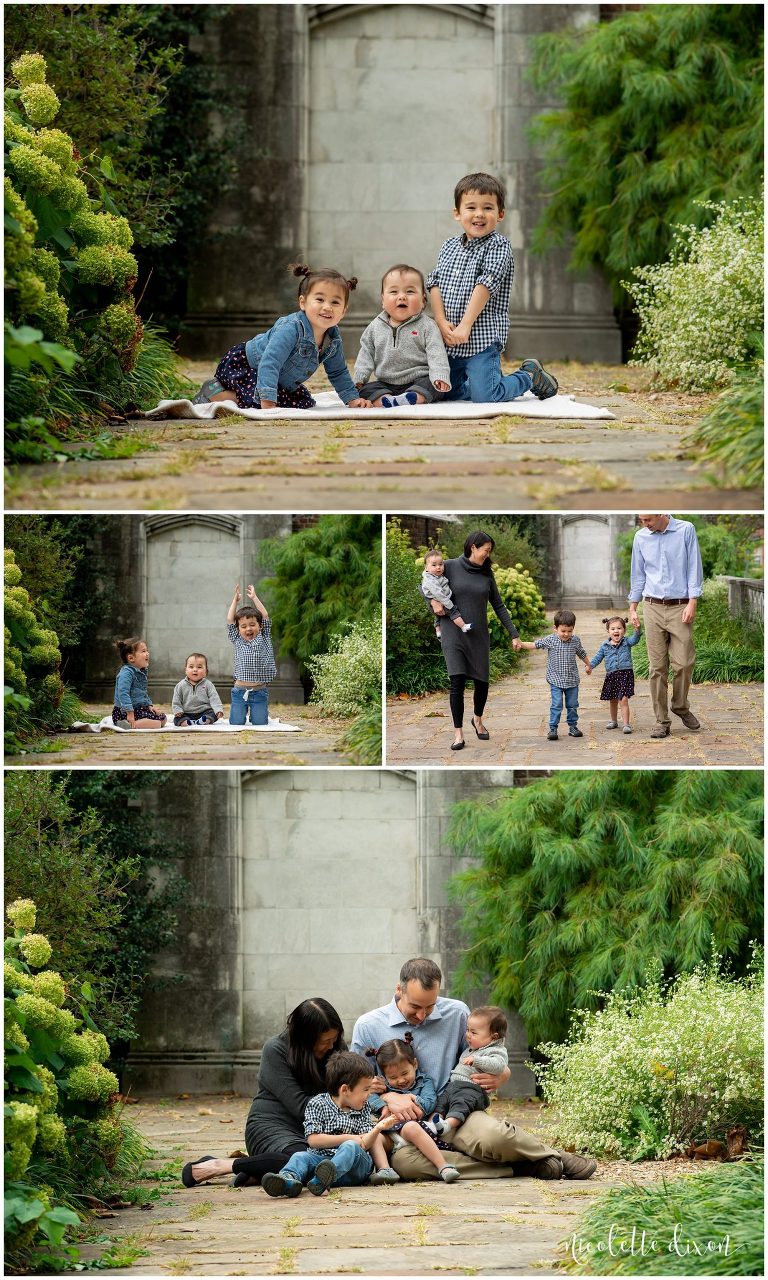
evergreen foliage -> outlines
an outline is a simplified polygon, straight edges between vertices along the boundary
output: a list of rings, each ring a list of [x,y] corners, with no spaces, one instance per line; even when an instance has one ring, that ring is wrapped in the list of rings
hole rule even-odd
[[[724,1143],[730,1126],[742,1123],[756,1146],[763,1130],[763,956],[759,952],[754,965],[744,979],[734,980],[721,970],[718,957],[666,985],[659,980],[658,965],[649,969],[643,989],[604,991],[602,1009],[575,1011],[567,1042],[538,1046],[548,1061],[534,1066],[545,1100],[557,1110],[557,1145],[574,1146],[598,1155],[631,1159],[663,1158],[711,1138]]]
[[[620,283],[634,268],[661,262],[670,254],[672,225],[680,223],[705,226],[712,214],[700,202],[760,194],[763,167],[762,65],[763,17],[760,6],[720,4],[648,5],[603,24],[537,37],[532,72],[535,87],[548,99],[556,96],[565,106],[542,113],[534,123],[533,136],[545,149],[547,161],[541,180],[549,196],[533,243],[541,250],[572,238],[572,267],[597,266],[608,275],[618,301],[621,297]]]
[[[382,708],[380,698],[378,703],[373,704],[357,715],[341,739],[341,746],[352,765],[380,765],[382,761]]]
[[[762,516],[746,514],[719,514],[715,517],[676,513],[676,518],[691,522],[696,530],[705,581],[722,575],[761,577],[761,568],[755,562],[761,544]],[[636,528],[618,535],[618,560],[622,579],[629,584],[631,571],[631,554]]]
[[[472,863],[451,880],[451,894],[460,905],[465,949],[455,982],[460,993],[488,986],[492,1001],[519,1010],[532,1042],[564,1038],[572,1008],[596,1009],[601,999],[594,993],[641,984],[649,963],[658,960],[666,977],[690,971],[708,958],[712,946],[742,974],[750,960],[749,942],[762,936],[762,775],[756,771],[563,771],[551,778],[504,792],[495,803],[467,801],[455,807],[449,842]]]
[[[672,1276],[759,1276],[764,1274],[764,1158],[755,1161],[705,1167],[689,1175],[657,1182],[612,1188],[592,1203],[567,1244],[573,1249],[565,1269],[569,1274]],[[607,1248],[611,1231],[612,1248]]]
[[[281,651],[290,654],[306,669],[314,656],[328,651],[333,636],[344,631],[350,623],[371,618],[381,605],[381,526],[379,517],[357,514],[321,515],[316,524],[286,538],[265,540],[263,554],[272,567],[272,576],[264,581],[279,636]]]

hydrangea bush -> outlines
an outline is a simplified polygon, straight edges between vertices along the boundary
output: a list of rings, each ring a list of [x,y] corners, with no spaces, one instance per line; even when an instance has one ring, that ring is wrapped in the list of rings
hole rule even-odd
[[[657,265],[634,269],[635,281],[623,283],[633,299],[640,318],[640,331],[630,364],[651,366],[657,386],[696,391],[708,390],[730,383],[735,369],[753,360],[758,352],[763,325],[763,256],[764,218],[762,201],[749,197],[726,204],[705,203],[704,207],[715,211],[716,219],[709,227],[676,226],[670,260]]]
[[[350,716],[381,704],[382,659],[381,616],[378,610],[372,619],[353,625],[349,631],[332,636],[328,652],[310,659],[308,664],[315,686],[311,701],[320,705],[331,715]]]
[[[66,690],[60,676],[61,656],[57,634],[38,620],[33,602],[21,581],[21,571],[16,563],[13,549],[4,549],[5,688],[7,692],[5,710],[5,747],[11,752],[20,749],[20,739],[30,732],[35,724],[51,729],[69,722],[78,705],[72,694]]]
[[[694,1140],[724,1139],[726,1130],[736,1122],[746,1125],[753,1145],[759,1142],[763,1124],[763,975],[760,955],[746,979],[734,980],[722,972],[717,958],[680,977],[666,990],[656,974],[649,974],[646,987],[639,991],[606,993],[604,1007],[596,1011],[577,1010],[566,1043],[539,1045],[548,1062],[533,1066],[546,1101],[558,1111],[558,1141],[600,1155],[628,1158],[665,1158]]]
[[[35,903],[29,899],[16,899],[7,909],[10,931],[4,942],[5,1036],[6,1087],[5,1094],[6,1232],[9,1264],[17,1268],[36,1241],[61,1242],[68,1226],[78,1225],[80,1217],[69,1208],[52,1205],[54,1169],[67,1169],[70,1185],[79,1186],[99,1168],[112,1169],[120,1149],[122,1132],[116,1107],[119,1087],[117,1077],[104,1064],[109,1055],[109,1045],[82,1008],[67,1008],[73,997],[59,973],[45,968],[51,957],[51,947],[45,936],[35,933]],[[79,993],[87,1000],[87,983]]]
[[[502,599],[517,629],[524,638],[534,636],[547,623],[544,600],[530,572],[520,563],[513,567],[505,568],[494,567],[494,576]],[[509,635],[489,605],[488,620],[492,646],[509,643]]]

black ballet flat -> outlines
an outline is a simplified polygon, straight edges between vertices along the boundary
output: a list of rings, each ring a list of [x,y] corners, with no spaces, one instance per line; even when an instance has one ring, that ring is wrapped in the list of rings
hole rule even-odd
[[[488,731],[480,732],[475,725],[474,718],[471,718],[471,722],[472,726],[475,730],[478,739],[486,741],[490,739],[490,735]]]
[[[466,744],[464,740],[452,743],[450,749],[453,751],[458,751],[464,748]]]
[[[184,1186],[190,1188],[202,1185],[202,1182],[195,1180],[192,1174],[192,1166],[215,1160],[216,1156],[206,1155],[184,1165],[181,1172],[181,1179]]]

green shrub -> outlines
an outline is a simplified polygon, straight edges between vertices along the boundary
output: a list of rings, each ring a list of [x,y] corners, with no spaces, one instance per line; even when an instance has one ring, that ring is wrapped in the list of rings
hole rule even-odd
[[[5,567],[4,605],[5,611],[5,684],[7,695],[5,709],[5,749],[11,753],[21,750],[22,742],[33,740],[44,732],[64,727],[79,710],[79,704],[73,696],[65,697],[67,692],[60,676],[61,656],[57,634],[42,624],[32,600],[20,581],[21,575],[12,550],[7,547],[4,553]]]
[[[589,1275],[665,1275],[704,1276],[735,1275],[758,1276],[763,1274],[764,1162],[760,1161],[697,1169],[696,1174],[647,1185],[616,1187],[594,1201],[569,1240],[563,1242],[570,1255],[566,1270]]]
[[[683,443],[689,450],[689,454],[699,465],[710,469],[710,481],[720,487],[762,487],[764,470],[765,393],[763,364],[761,360],[753,366],[736,371],[732,384],[724,391]]]
[[[96,1194],[114,1164],[123,1138],[117,1107],[118,1078],[102,1064],[110,1052],[105,1037],[98,1032],[85,1008],[75,1005],[76,1013],[28,990],[29,985],[43,977],[43,988],[58,1001],[60,996],[71,1004],[75,987],[87,1003],[89,996],[88,984],[79,982],[65,987],[58,973],[34,974],[50,958],[51,948],[44,936],[31,933],[35,923],[35,903],[29,899],[13,901],[7,911],[11,930],[4,943],[4,975],[6,1022],[5,1148],[6,1170],[6,1264],[13,1271],[34,1269],[35,1247],[44,1243],[61,1245],[68,1227],[78,1226],[81,1218],[69,1205],[81,1194]],[[54,1190],[56,1182],[66,1187],[66,1204],[52,1203],[63,1194]]]
[[[667,978],[705,962],[713,945],[742,974],[750,959],[749,940],[763,935],[763,778],[759,771],[696,770],[566,770],[523,787],[514,787],[455,805],[447,841],[467,865],[448,885],[461,913],[459,927],[463,943],[453,993],[465,996],[486,987],[493,1002],[519,1011],[532,1041],[564,1037],[572,1009],[597,1007],[596,992],[639,985],[650,963],[658,959]]]
[[[722,575],[761,577],[762,570],[754,561],[761,542],[762,517],[747,514],[719,515],[713,519],[694,514],[676,514],[676,518],[690,521],[695,526],[705,580]],[[631,529],[619,535],[618,542],[620,572],[622,580],[629,584],[631,573],[631,555],[636,529]]]
[[[307,669],[313,656],[326,652],[334,636],[349,623],[369,618],[381,607],[381,526],[379,517],[356,514],[321,515],[316,523],[285,538],[272,538],[262,545],[262,553],[273,572],[264,582],[280,639],[281,651],[292,655]]]
[[[641,325],[631,364],[651,366],[657,386],[699,391],[725,385],[733,378],[733,369],[758,355],[763,325],[763,201],[753,198],[707,206],[717,214],[713,225],[700,230],[693,226],[676,226],[669,261],[633,270],[635,282],[625,284],[639,314]]]
[[[382,655],[381,616],[378,611],[372,619],[352,625],[346,633],[339,633],[332,637],[328,652],[310,659],[308,665],[315,685],[311,701],[322,706],[330,715],[351,716],[381,703]]]
[[[547,620],[544,601],[529,571],[518,565],[514,567],[494,569],[494,575],[501,598],[521,636],[527,638],[537,635],[546,624]],[[488,613],[489,631],[492,645],[510,644],[510,637],[493,610],[489,606]]]
[[[745,618],[733,618],[729,611],[727,584],[715,580],[705,581],[697,611],[694,629],[696,660],[692,677],[693,683],[749,683],[762,681],[764,674],[764,636],[762,623]],[[645,634],[633,651],[633,665],[636,676],[645,680],[649,673],[649,664]]]
[[[356,716],[341,740],[341,747],[353,765],[379,765],[382,761],[382,708],[380,703],[371,706]]]
[[[533,1067],[546,1101],[557,1109],[558,1141],[600,1155],[633,1159],[665,1158],[689,1144],[713,1138],[724,1141],[728,1127],[742,1123],[756,1142],[763,1127],[763,1055],[762,1048],[763,976],[760,961],[745,979],[736,980],[722,973],[717,956],[708,964],[678,977],[667,987],[661,982],[657,965],[647,973],[646,984],[640,991],[617,990],[602,993],[605,1005],[599,1010],[577,1009],[565,1044],[546,1043],[537,1047],[549,1060]]]
[[[454,557],[462,554],[466,537],[480,528],[494,540],[493,561],[494,573],[498,567],[519,567],[529,570],[534,578],[541,574],[544,558],[542,551],[535,545],[535,530],[537,517],[527,517],[502,516],[494,518],[478,514],[474,515],[461,515],[459,524],[447,523],[439,538],[448,556]]]

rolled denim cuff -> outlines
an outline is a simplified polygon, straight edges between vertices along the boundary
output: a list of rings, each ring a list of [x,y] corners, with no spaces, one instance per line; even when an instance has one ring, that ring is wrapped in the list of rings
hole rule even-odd
[[[257,389],[260,401],[266,399],[276,403],[278,396],[278,387],[266,387],[258,386]]]

